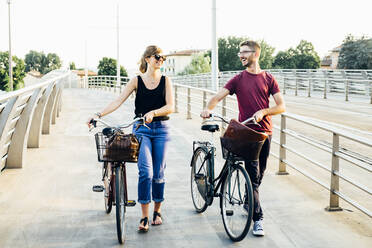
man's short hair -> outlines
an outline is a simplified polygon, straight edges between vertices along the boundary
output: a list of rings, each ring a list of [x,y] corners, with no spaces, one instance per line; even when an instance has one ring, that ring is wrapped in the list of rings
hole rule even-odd
[[[248,41],[244,41],[240,43],[240,47],[245,46],[247,46],[254,49],[256,51],[261,49],[260,45],[256,42],[255,41],[247,40]]]

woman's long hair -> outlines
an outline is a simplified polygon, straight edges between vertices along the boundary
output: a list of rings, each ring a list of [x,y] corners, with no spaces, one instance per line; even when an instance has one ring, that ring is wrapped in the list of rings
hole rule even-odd
[[[148,46],[142,56],[140,62],[139,70],[143,73],[145,73],[147,70],[147,63],[145,59],[151,57],[152,55],[161,54],[162,52],[162,50],[158,47],[154,45],[150,45],[152,46]]]

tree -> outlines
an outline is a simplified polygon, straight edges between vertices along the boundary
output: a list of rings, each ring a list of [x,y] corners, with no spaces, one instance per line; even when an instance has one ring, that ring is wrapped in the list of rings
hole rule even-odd
[[[270,46],[270,45],[263,40],[260,40],[259,43],[261,48],[261,52],[260,56],[259,63],[261,69],[270,69],[272,68],[272,64],[274,60],[273,54],[275,50],[275,48]]]
[[[53,70],[58,69],[61,67],[61,61],[58,55],[54,53],[48,53],[46,56],[43,52],[39,52],[31,50],[27,55],[26,53],[25,59],[26,69],[25,67],[26,72],[33,70],[40,72],[41,74],[45,74]]]
[[[117,62],[115,59],[106,57],[104,57],[99,61],[98,70],[98,75],[108,75],[115,76],[117,71]],[[120,76],[127,77],[128,75],[126,69],[122,66],[120,66]]]
[[[343,42],[340,52],[339,57],[337,68],[342,69],[372,69],[372,39],[367,39],[369,38],[363,36],[359,39],[357,39],[351,35],[348,35]]]
[[[76,66],[74,62],[71,62],[69,65],[69,69],[72,70],[76,70]]]
[[[231,71],[240,70],[244,69],[237,55],[240,49],[239,44],[244,41],[248,39],[244,37],[240,37],[230,36],[226,38],[219,38],[218,41],[218,66],[220,71]]]
[[[296,68],[299,69],[318,69],[320,66],[320,58],[314,48],[313,44],[310,42],[303,40],[301,40],[299,44],[296,48],[296,53],[294,58],[296,63]]]
[[[12,69],[13,75],[13,89],[16,90],[24,87],[24,82],[23,80],[26,75],[25,72],[25,64],[23,60],[15,56],[12,56],[13,65]],[[0,90],[10,91],[9,90],[9,74],[8,76],[9,70],[9,53],[7,52],[0,52]]]
[[[305,40],[301,40],[299,44],[295,49],[291,48],[285,51],[279,51],[277,55],[275,56],[273,64],[273,68],[292,69],[316,69],[320,67],[320,58],[315,50],[313,44]]]
[[[195,54],[192,56],[192,60],[188,66],[186,66],[183,72],[179,73],[179,75],[195,74],[202,73],[207,73],[211,71],[210,58],[209,56],[203,53],[198,53],[200,54]]]
[[[45,63],[45,56],[43,52],[39,52],[31,50],[30,51],[29,53],[25,55],[25,65],[26,63],[25,71],[28,72],[33,70],[41,73],[43,67]]]

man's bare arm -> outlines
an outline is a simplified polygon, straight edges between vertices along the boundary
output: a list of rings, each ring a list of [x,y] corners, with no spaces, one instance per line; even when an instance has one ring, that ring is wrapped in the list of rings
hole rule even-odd
[[[273,97],[276,104],[276,105],[270,108],[262,109],[258,111],[254,114],[254,116],[257,122],[261,121],[265,115],[276,115],[281,113],[285,111],[285,105],[283,97],[281,93],[279,92],[273,95]]]
[[[211,111],[215,108],[219,101],[220,101],[224,98],[229,94],[229,90],[228,90],[225,88],[221,88],[219,92],[210,99],[205,109],[201,112],[200,116],[204,118],[209,118]]]

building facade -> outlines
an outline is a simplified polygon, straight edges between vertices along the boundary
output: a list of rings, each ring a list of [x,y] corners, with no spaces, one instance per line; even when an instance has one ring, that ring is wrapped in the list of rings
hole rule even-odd
[[[163,65],[162,72],[166,75],[173,76],[178,74],[183,71],[184,71],[185,67],[189,65],[191,63],[192,59],[192,55],[200,53],[205,52],[205,50],[184,50],[180,51],[177,51],[170,53],[166,55],[167,58]]]

